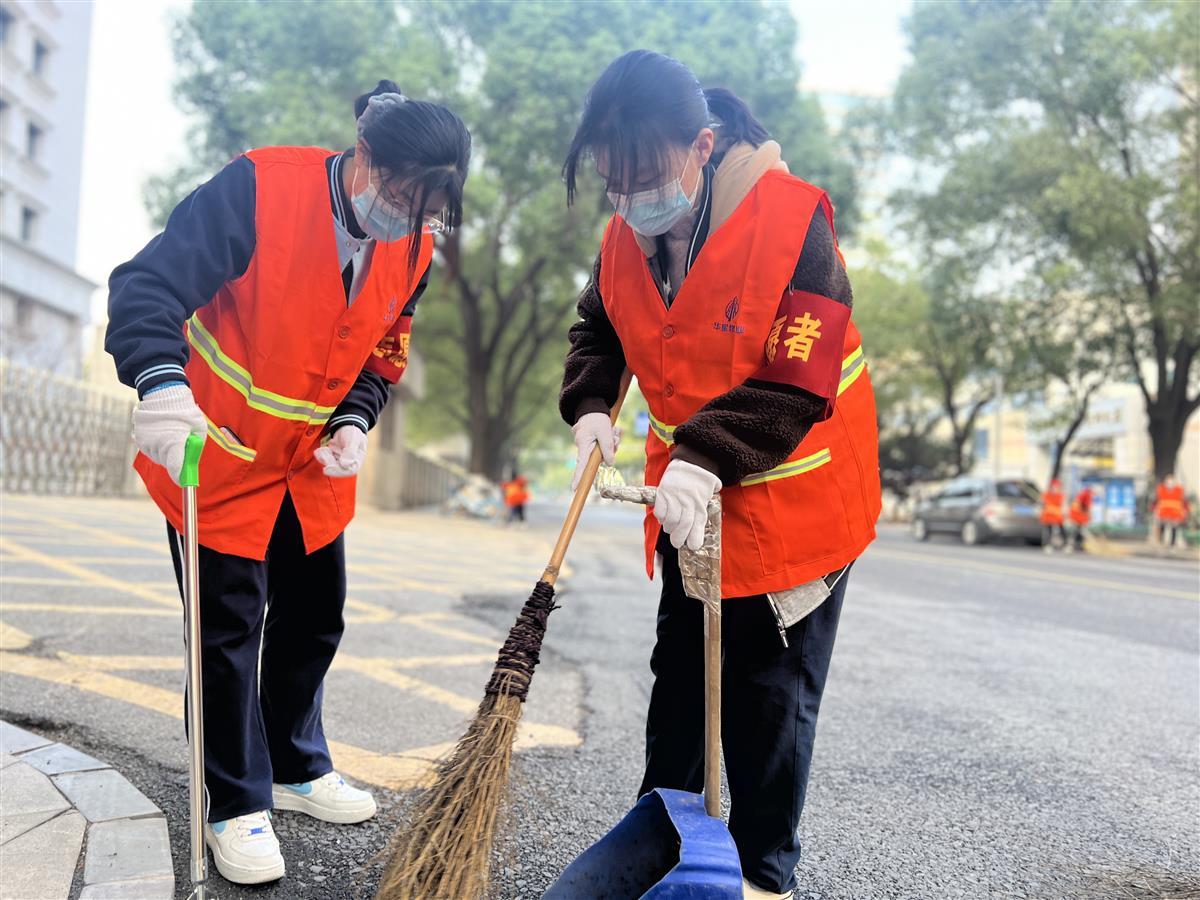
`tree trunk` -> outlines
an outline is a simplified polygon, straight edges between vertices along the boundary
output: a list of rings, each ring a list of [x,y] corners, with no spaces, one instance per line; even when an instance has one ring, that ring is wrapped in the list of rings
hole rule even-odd
[[[1157,482],[1161,482],[1166,475],[1175,473],[1175,467],[1183,439],[1189,413],[1184,410],[1170,408],[1163,409],[1164,403],[1148,409],[1149,417],[1149,433],[1152,445],[1155,477]]]
[[[1061,471],[1062,463],[1069,445],[1078,430],[1086,418],[1090,402],[1090,393],[1085,397],[1076,415],[1069,424],[1061,439],[1056,444],[1056,450],[1049,480],[1059,479]]]

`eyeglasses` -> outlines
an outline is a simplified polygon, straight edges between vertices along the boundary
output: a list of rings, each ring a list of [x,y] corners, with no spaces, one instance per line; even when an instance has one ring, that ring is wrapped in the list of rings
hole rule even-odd
[[[411,197],[395,190],[377,167],[369,166],[370,180],[375,185],[376,201],[387,215],[397,221],[411,221]],[[444,234],[450,230],[449,215],[447,210],[443,209],[433,213],[426,212],[422,224],[422,232],[430,234]]]

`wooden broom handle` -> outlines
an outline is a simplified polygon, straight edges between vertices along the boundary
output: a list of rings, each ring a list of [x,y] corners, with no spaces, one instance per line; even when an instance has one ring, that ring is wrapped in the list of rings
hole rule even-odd
[[[599,446],[595,446],[585,466],[569,508],[556,545],[542,577],[543,581],[553,586],[556,582],[564,558],[602,461],[602,456]],[[610,411],[610,420],[615,425],[632,379],[632,372],[627,368],[622,375],[616,400]]]

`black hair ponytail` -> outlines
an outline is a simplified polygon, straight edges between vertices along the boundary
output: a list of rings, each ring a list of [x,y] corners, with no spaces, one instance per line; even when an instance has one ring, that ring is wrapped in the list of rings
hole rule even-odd
[[[373,97],[389,93],[402,94],[402,92],[397,84],[390,80],[379,80],[376,87],[371,91],[360,96],[356,99],[354,104],[355,116],[356,122],[366,110],[370,99]]]
[[[769,139],[769,134],[766,129],[755,117],[745,102],[732,92],[724,88],[710,88],[704,90],[704,96],[711,114],[720,126],[718,137],[723,145],[730,145],[743,142],[752,144],[756,148]]]
[[[430,197],[441,191],[447,196],[445,227],[451,229],[461,224],[464,185],[467,177],[471,151],[471,136],[461,119],[444,105],[406,98],[394,81],[381,80],[372,91],[357,98],[354,107],[360,137],[370,148],[371,162],[388,181],[403,182],[408,193],[411,232],[417,234],[424,226]],[[415,267],[420,253],[420,241],[412,241],[410,252],[410,264]],[[376,97],[385,98],[377,104],[370,103]]]

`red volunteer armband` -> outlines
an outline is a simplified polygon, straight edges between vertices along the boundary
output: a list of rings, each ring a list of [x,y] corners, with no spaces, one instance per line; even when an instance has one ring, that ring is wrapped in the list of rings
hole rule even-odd
[[[366,364],[365,369],[381,376],[394,385],[399,381],[407,365],[413,316],[404,315],[399,317],[391,330],[376,346]]]
[[[765,346],[766,364],[754,377],[758,380],[780,383],[798,387],[830,401],[825,414],[830,415],[840,379],[845,334],[850,318],[851,308],[816,293],[788,290],[783,296]]]

